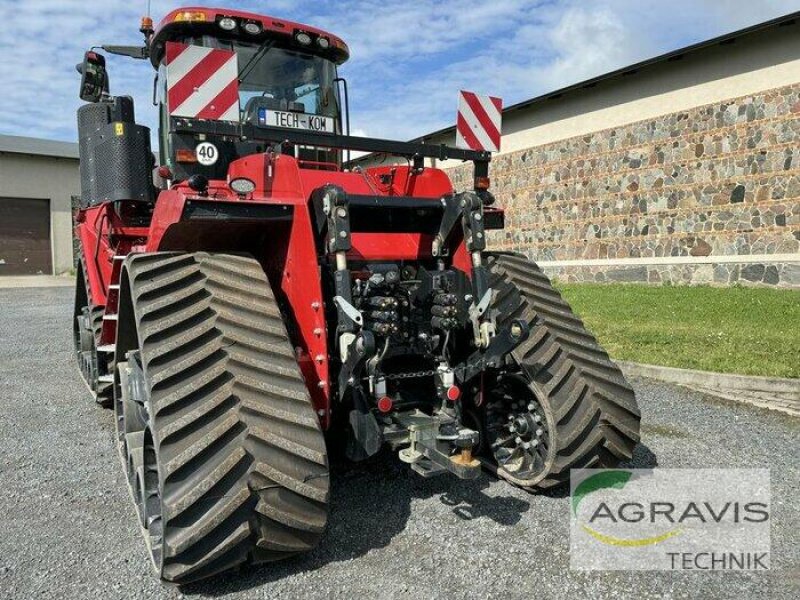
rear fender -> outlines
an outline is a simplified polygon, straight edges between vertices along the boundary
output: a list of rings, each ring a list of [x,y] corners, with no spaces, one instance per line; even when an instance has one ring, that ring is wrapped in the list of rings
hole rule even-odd
[[[321,277],[311,219],[307,204],[293,201],[293,193],[277,202],[261,196],[254,200],[238,200],[212,185],[204,198],[190,193],[187,187],[179,186],[161,193],[154,210],[147,252],[176,250],[186,252],[202,251],[250,254],[259,260],[281,305],[289,334],[295,347],[296,356],[323,429],[329,426],[330,407],[329,396],[329,369],[326,326]],[[211,182],[220,187],[223,182]]]
[[[327,429],[330,425],[331,405],[328,337],[321,274],[311,217],[307,206],[296,206],[290,226],[275,230],[264,242],[261,259],[276,295],[286,313],[288,332],[295,346],[296,356],[323,429]]]

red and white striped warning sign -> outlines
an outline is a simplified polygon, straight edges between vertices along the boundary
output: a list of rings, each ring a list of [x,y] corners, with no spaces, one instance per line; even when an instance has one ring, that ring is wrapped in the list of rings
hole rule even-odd
[[[456,134],[456,146],[460,148],[496,152],[500,150],[502,113],[502,99],[496,97],[486,96],[460,90]]]
[[[238,62],[235,52],[167,41],[166,49],[167,79],[167,99],[170,115],[191,118],[235,121],[239,120]]]

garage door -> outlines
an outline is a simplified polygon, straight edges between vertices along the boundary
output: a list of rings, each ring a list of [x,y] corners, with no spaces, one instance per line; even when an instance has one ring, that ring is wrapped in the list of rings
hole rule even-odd
[[[50,209],[48,200],[7,198],[0,197],[0,275],[52,274],[52,265],[50,235]]]

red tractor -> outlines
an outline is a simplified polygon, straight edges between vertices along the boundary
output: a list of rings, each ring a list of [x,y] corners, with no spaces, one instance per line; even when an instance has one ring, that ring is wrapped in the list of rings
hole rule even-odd
[[[158,158],[150,152],[150,129],[135,123],[132,98],[110,95],[104,56],[90,50],[79,67],[83,105],[78,111],[82,188],[76,231],[81,248],[74,317],[75,349],[82,374],[98,403],[115,408],[119,450],[153,563],[162,579],[183,584],[247,563],[272,561],[312,549],[321,541],[328,518],[329,480],[328,446],[340,441],[348,458],[362,461],[387,446],[423,478],[447,471],[462,479],[475,478],[482,467],[522,489],[543,490],[566,482],[571,468],[614,466],[630,457],[639,437],[639,413],[631,386],[537,266],[521,255],[486,251],[485,231],[504,227],[503,210],[493,207],[486,152],[350,136],[346,84],[336,69],[349,58],[347,44],[332,34],[291,21],[226,9],[188,8],[170,12],[154,30],[150,19],[143,20],[144,46],[103,46],[106,52],[150,61],[157,71],[154,96],[160,110]],[[474,162],[474,189],[456,192],[445,172],[426,165],[426,157]],[[351,149],[398,157],[397,164],[361,169],[347,161]]]

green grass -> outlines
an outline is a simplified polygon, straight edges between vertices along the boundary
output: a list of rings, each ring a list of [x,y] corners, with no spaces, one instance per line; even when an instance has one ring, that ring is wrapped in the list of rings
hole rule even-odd
[[[800,378],[800,292],[762,288],[660,287],[628,285],[562,284],[556,286],[613,358],[665,366],[741,374]]]

